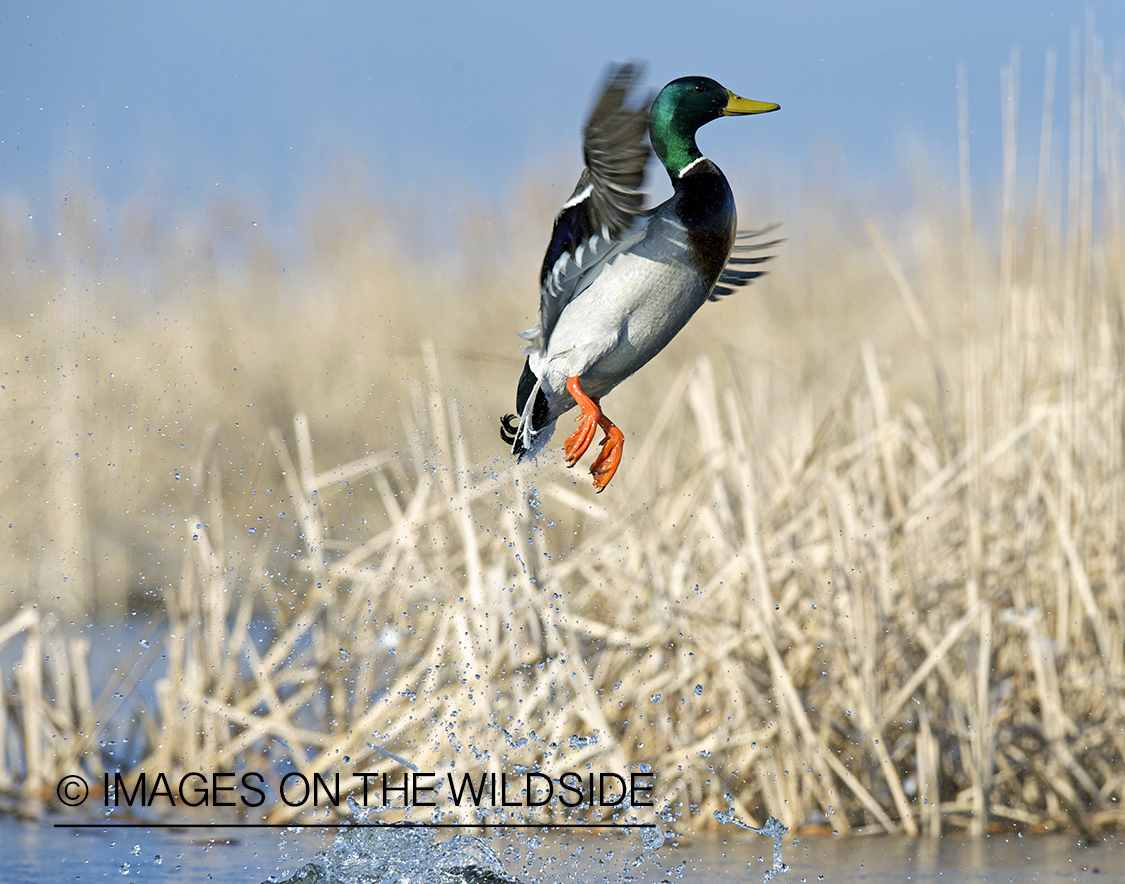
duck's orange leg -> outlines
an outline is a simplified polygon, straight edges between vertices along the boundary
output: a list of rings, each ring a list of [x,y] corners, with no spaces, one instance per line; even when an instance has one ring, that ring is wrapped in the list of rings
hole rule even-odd
[[[598,492],[604,489],[612,478],[621,462],[624,438],[622,432],[604,415],[599,406],[599,399],[587,396],[582,390],[578,376],[571,376],[567,382],[567,388],[580,409],[578,429],[566,440],[564,447],[567,465],[572,466],[582,457],[592,442],[596,426],[600,426],[606,434],[602,441],[602,450],[591,466],[594,486]]]
[[[579,407],[581,412],[576,419],[580,426],[569,436],[564,444],[567,466],[572,467],[585,453],[593,440],[595,429],[602,415],[597,400],[588,396],[582,391],[578,376],[573,376],[567,379],[567,389]]]

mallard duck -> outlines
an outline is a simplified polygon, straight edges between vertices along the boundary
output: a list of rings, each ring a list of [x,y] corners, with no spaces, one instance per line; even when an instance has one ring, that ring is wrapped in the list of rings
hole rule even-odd
[[[599,493],[609,484],[621,461],[625,436],[600,409],[600,399],[653,358],[706,302],[762,273],[727,268],[736,239],[736,206],[725,176],[697,147],[695,135],[701,126],[720,117],[776,111],[779,104],[743,99],[707,77],[684,77],[668,83],[649,106],[632,101],[640,72],[637,65],[627,64],[612,69],[584,132],[585,167],[575,189],[558,214],[542,266],[538,324],[520,335],[529,342],[525,366],[517,387],[516,412],[502,418],[501,436],[518,459],[539,454],[550,438],[558,418],[577,404],[579,425],[563,445],[567,466],[574,466],[590,446],[599,425],[606,435],[590,470]],[[675,194],[659,206],[644,211],[641,188],[649,152],[646,129],[653,149],[669,174]],[[757,264],[765,257],[733,258],[734,263]]]

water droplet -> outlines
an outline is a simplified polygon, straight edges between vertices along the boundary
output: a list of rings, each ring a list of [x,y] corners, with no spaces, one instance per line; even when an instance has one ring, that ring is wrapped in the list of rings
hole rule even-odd
[[[663,846],[665,840],[665,836],[662,830],[658,826],[642,829],[642,841],[643,847],[647,850],[656,850]]]

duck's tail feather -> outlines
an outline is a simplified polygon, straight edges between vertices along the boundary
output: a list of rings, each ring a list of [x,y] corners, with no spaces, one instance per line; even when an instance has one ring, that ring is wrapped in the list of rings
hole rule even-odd
[[[518,384],[516,406],[520,414],[506,414],[501,420],[501,437],[505,443],[511,445],[513,454],[519,461],[528,456],[534,457],[540,452],[549,440],[554,430],[555,418],[551,417],[549,404],[540,379],[532,373],[528,359]]]
[[[501,419],[500,437],[508,447],[513,445],[518,431],[518,421],[517,416],[513,413],[507,413]]]

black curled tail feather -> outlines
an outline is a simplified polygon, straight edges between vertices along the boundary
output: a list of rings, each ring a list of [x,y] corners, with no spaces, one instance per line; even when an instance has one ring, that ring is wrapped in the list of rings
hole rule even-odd
[[[501,422],[500,436],[506,445],[511,446],[514,444],[518,425],[518,418],[516,414],[508,413],[501,418]]]

